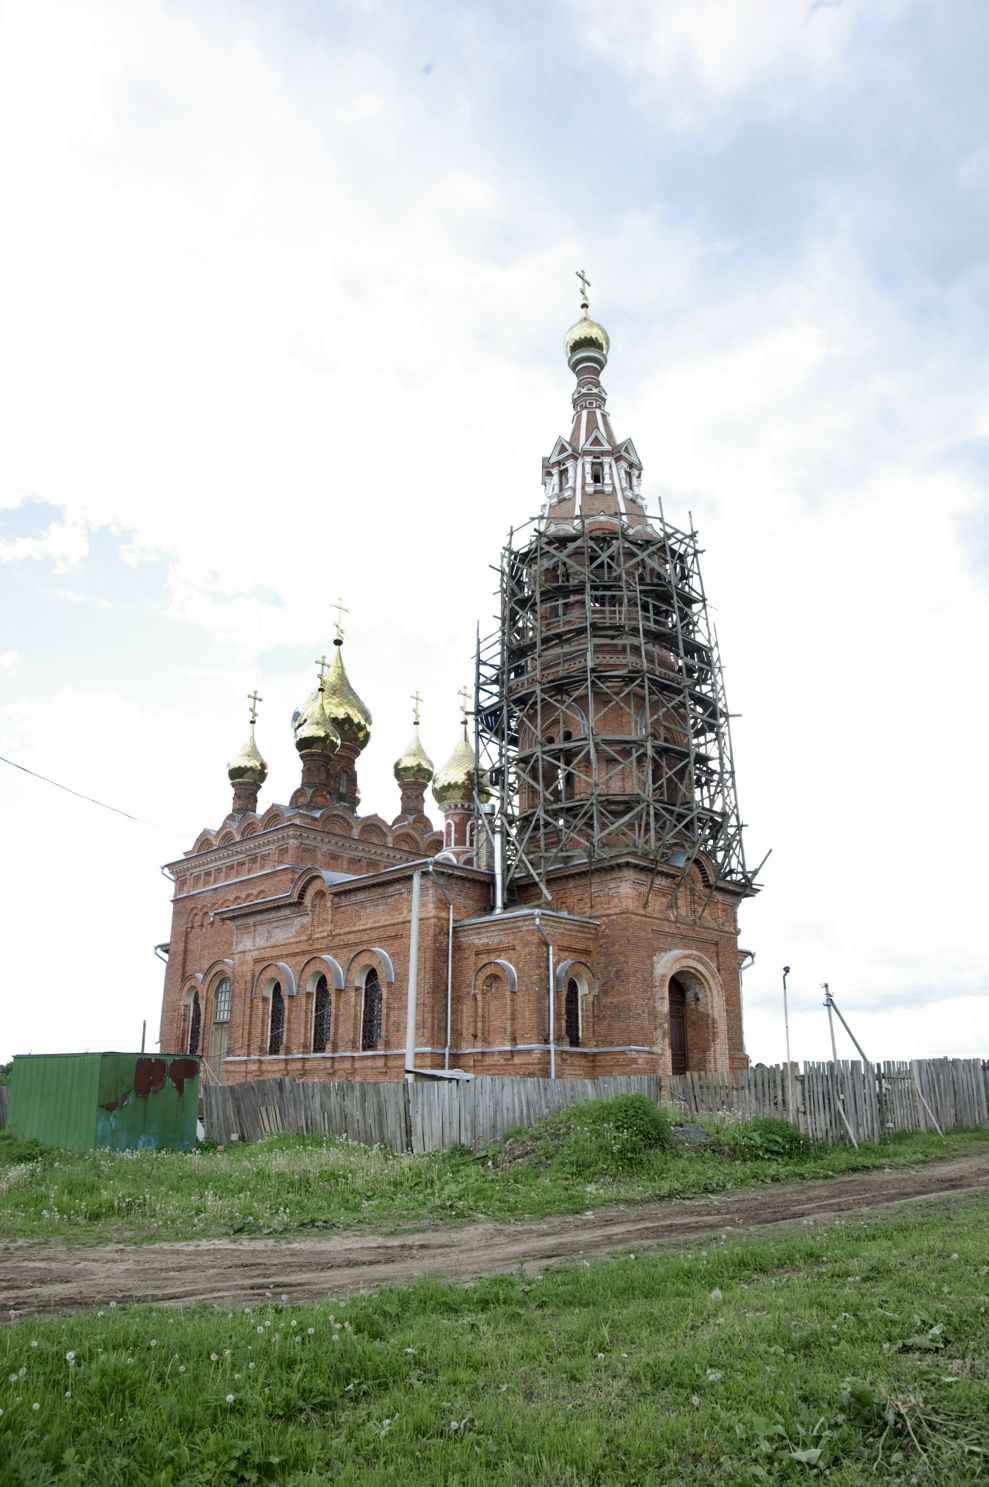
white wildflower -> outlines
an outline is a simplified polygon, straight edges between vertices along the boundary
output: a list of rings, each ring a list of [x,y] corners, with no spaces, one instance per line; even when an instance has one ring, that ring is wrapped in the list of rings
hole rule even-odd
[[[225,1397],[225,1401],[228,1405],[233,1403],[235,1399],[234,1394],[230,1393]]]

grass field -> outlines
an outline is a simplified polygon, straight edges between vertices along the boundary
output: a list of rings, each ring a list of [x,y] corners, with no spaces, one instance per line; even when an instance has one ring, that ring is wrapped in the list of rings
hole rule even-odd
[[[335,1304],[288,1308],[277,1295],[255,1311],[128,1309],[16,1325],[0,1333],[0,1481],[4,1486],[201,1487],[214,1483],[351,1484],[530,1484],[534,1487],[789,1482],[952,1484],[985,1481],[989,1472],[989,1199],[966,1198],[869,1222],[836,1222],[795,1237],[719,1243],[686,1254],[620,1258],[600,1266],[492,1279],[467,1288],[424,1283]]]
[[[49,1151],[0,1135],[0,1238],[82,1243],[294,1234],[344,1227],[427,1226],[482,1215],[502,1219],[579,1211],[609,1203],[719,1192],[747,1184],[821,1177],[878,1166],[900,1166],[989,1148],[989,1131],[895,1138],[879,1147],[811,1149],[791,1128],[775,1123],[742,1123],[723,1128],[710,1151],[670,1150],[669,1133],[641,1130],[640,1096],[576,1107],[478,1156],[465,1151],[412,1157],[319,1138],[276,1138],[257,1144],[183,1154]]]

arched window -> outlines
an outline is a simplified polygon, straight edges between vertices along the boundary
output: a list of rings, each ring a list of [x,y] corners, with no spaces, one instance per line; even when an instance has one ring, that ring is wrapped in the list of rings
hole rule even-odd
[[[189,1026],[188,1053],[195,1056],[199,1053],[202,1018],[202,1010],[198,991],[194,991],[191,1003]]]
[[[230,1019],[232,995],[232,986],[229,978],[225,977],[217,984],[214,995],[214,1023],[227,1023]]]
[[[565,1032],[568,1044],[573,1047],[580,1047],[580,988],[576,979],[570,978],[567,984],[565,1003]]]
[[[350,789],[350,772],[345,769],[340,771],[338,778],[338,798],[345,800]]]
[[[327,978],[323,975],[319,975],[315,986],[312,1052],[325,1052],[329,1043],[331,1023],[331,1001]]]
[[[278,1055],[282,1050],[284,1038],[285,1016],[285,1005],[280,983],[275,982],[271,988],[270,1001],[268,1055]]]
[[[366,974],[364,987],[361,1046],[364,1051],[376,1050],[380,1045],[382,1024],[382,996],[380,983],[377,971],[372,968]]]

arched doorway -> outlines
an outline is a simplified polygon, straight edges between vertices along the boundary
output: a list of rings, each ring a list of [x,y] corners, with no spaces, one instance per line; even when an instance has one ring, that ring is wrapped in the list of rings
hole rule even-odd
[[[673,976],[669,984],[669,1037],[671,1061],[671,1073],[675,1075],[687,1073],[688,1063],[686,1017],[686,988],[678,976]]]

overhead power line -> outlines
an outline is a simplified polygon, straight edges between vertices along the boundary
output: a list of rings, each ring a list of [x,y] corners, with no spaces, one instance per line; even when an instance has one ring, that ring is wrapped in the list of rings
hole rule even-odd
[[[44,775],[4,756],[0,756],[0,762],[63,791],[79,799],[121,816],[130,821],[183,840],[191,840],[191,836],[160,825],[142,818],[120,808],[78,791],[62,783]]]

